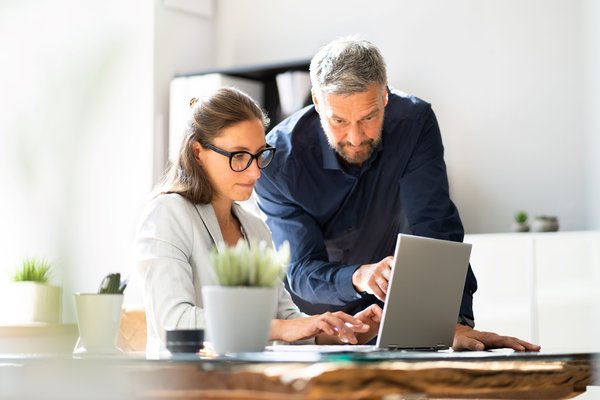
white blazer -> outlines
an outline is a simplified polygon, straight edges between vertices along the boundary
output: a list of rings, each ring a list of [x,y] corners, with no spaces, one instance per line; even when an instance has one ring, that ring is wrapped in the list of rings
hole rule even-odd
[[[165,349],[165,330],[178,328],[183,329],[204,329],[205,323],[201,291],[202,286],[214,283],[208,268],[209,253],[216,244],[224,240],[212,204],[201,205],[194,204],[179,194],[162,194],[153,199],[144,210],[136,237],[136,266],[141,282],[147,321],[147,355],[155,356]],[[272,238],[269,230],[260,218],[234,203],[233,212],[240,222],[247,239],[258,242],[263,240],[272,246]],[[304,316],[293,302],[289,294],[281,283],[278,288],[279,292],[277,315],[273,318],[284,319],[298,318]]]

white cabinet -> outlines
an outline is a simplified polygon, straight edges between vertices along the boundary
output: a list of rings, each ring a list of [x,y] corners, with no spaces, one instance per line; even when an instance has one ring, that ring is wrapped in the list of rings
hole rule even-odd
[[[558,349],[585,350],[600,349],[600,231],[578,232],[525,233],[497,234],[480,234],[466,235],[464,241],[473,244],[471,264],[478,280],[479,288],[474,297],[474,307],[477,329],[515,336],[541,344],[545,350]]]

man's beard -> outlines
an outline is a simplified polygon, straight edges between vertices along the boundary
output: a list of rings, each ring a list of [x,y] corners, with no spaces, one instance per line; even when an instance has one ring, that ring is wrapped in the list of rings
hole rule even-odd
[[[381,134],[375,139],[369,139],[360,143],[361,152],[349,154],[345,152],[344,149],[351,146],[349,142],[345,141],[334,144],[330,142],[330,146],[335,150],[338,155],[344,161],[352,165],[360,165],[369,159],[375,149],[381,141]]]
[[[370,158],[374,150],[377,148],[381,141],[382,135],[383,123],[379,128],[379,135],[374,139],[369,139],[361,142],[362,151],[356,154],[348,154],[344,152],[344,148],[352,145],[347,141],[335,143],[332,134],[330,134],[324,121],[321,119],[321,125],[330,146],[337,154],[339,158],[346,163],[359,166]]]

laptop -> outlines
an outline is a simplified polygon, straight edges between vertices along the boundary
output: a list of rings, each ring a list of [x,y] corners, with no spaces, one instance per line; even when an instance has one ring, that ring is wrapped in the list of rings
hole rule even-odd
[[[398,234],[393,265],[376,345],[380,349],[402,350],[401,349],[432,351],[448,349],[452,344],[468,268],[471,249],[471,244],[415,236],[403,234]]]
[[[452,344],[470,258],[471,244],[415,236],[404,234],[398,234],[392,270],[377,340],[375,345],[289,346],[283,345],[271,346],[270,351],[310,351],[322,353],[337,352],[365,352],[391,350],[435,351],[449,349]]]

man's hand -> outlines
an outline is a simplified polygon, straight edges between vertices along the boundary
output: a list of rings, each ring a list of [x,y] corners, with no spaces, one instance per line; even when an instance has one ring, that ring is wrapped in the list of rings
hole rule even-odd
[[[380,301],[385,301],[388,288],[388,283],[390,278],[393,259],[393,256],[388,256],[379,262],[374,264],[363,264],[355,271],[352,277],[352,282],[355,289],[358,293],[366,292],[375,295]]]
[[[464,325],[456,324],[455,333],[452,347],[454,351],[462,351],[466,350],[481,351],[489,349],[502,348],[510,348],[519,352],[529,351],[536,352],[542,348],[538,345],[532,344],[523,340],[514,337],[502,336],[495,333],[478,331]]]

